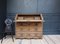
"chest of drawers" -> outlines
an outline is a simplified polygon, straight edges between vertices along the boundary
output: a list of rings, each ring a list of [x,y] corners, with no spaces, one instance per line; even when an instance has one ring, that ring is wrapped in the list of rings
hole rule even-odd
[[[42,38],[43,32],[43,19],[42,14],[17,14],[15,18],[15,36],[16,38],[25,39],[25,38],[28,39],[34,38],[32,39],[38,38],[36,39],[41,38]]]

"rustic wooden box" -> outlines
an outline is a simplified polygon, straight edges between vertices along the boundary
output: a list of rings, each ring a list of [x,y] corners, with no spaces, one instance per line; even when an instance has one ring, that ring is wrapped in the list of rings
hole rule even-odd
[[[38,38],[36,39],[41,38],[42,38],[43,32],[43,19],[42,14],[17,14],[15,18],[15,32],[16,36],[14,37],[23,39],[27,38],[25,39],[29,39],[34,38],[32,39]]]

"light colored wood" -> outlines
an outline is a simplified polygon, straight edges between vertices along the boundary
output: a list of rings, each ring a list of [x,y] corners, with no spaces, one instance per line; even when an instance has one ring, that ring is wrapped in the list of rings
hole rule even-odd
[[[41,44],[48,44],[46,40],[44,38],[40,40]]]
[[[47,41],[48,44],[56,44],[49,38],[48,35],[44,35],[44,39],[45,39],[45,41]],[[55,39],[57,39],[55,38]],[[52,35],[51,35],[52,36]],[[53,38],[53,37],[52,37]]]
[[[31,42],[31,44],[41,44],[41,40],[43,39],[32,39]]]
[[[41,20],[17,20],[14,22],[44,22]]]
[[[15,19],[16,20],[18,15],[19,14],[16,14]]]
[[[30,44],[30,40],[24,39],[23,41],[22,39],[22,44]]]
[[[60,39],[60,35],[56,35],[56,38],[59,39]]]
[[[42,20],[43,20],[43,18],[42,14],[40,15]]]
[[[39,14],[34,14],[36,15],[33,14],[29,15],[31,14],[25,15],[27,14],[19,14],[21,15],[17,14],[15,22],[15,34],[16,36],[14,37],[19,38],[28,38],[26,39],[34,38],[38,38],[36,39],[42,38],[42,34],[44,33],[42,33],[43,29],[43,20],[41,15]],[[32,32],[33,32],[33,33],[32,34]]]
[[[53,36],[48,35],[49,38],[56,44],[60,44],[60,39],[57,39],[56,35],[51,35]],[[56,41],[56,42],[55,43],[55,41]]]
[[[14,39],[14,43],[12,40],[11,36],[7,36],[6,40],[4,37],[3,40],[2,44],[60,44],[60,39],[57,38],[60,38],[60,35],[43,35],[43,38],[41,39],[15,39],[15,36]],[[0,44],[1,44],[1,40],[0,39]]]

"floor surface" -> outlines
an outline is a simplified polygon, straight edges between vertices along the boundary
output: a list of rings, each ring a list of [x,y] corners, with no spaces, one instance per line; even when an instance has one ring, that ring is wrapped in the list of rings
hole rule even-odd
[[[43,35],[43,38],[41,39],[21,39],[23,40],[19,39],[15,39],[15,36],[14,39],[14,43],[12,40],[11,36],[7,36],[6,40],[5,37],[2,43],[3,44],[60,44],[60,35]],[[1,40],[0,39],[0,44],[1,44]]]

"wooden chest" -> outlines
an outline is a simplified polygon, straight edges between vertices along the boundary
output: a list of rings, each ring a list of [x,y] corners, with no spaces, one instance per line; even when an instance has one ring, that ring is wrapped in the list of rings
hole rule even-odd
[[[32,39],[38,38],[36,39],[41,38],[42,38],[43,32],[43,19],[42,14],[17,14],[15,18],[15,36],[16,38],[25,39],[25,38],[28,39],[34,38]]]

